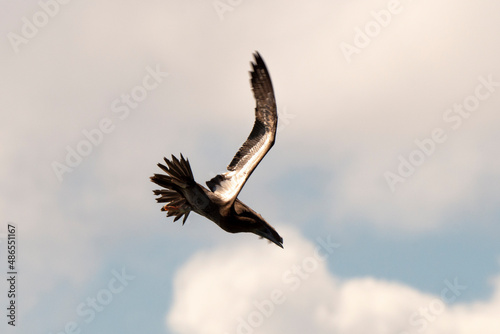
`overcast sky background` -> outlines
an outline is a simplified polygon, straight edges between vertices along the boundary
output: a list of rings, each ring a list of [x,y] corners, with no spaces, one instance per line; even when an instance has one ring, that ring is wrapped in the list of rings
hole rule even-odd
[[[493,1],[215,1],[71,1],[65,5],[51,0],[1,1],[1,52],[0,197],[1,268],[7,274],[5,236],[9,221],[17,226],[18,248],[17,327],[6,325],[7,283],[1,280],[1,327],[13,333],[202,333],[377,333],[497,333],[500,325],[500,160],[498,152],[500,116],[500,5]],[[239,198],[264,216],[284,238],[284,250],[248,234],[231,235],[199,216],[191,215],[185,226],[164,217],[151,191],[156,188],[149,180],[163,157],[182,152],[189,160],[199,184],[223,171],[252,128],[254,103],[248,73],[255,49],[263,56],[272,77],[280,118],[276,144],[256,170]],[[66,160],[71,150],[87,153],[69,166]],[[121,99],[128,94],[137,97],[128,104]],[[95,144],[89,144],[85,133],[93,133]]]

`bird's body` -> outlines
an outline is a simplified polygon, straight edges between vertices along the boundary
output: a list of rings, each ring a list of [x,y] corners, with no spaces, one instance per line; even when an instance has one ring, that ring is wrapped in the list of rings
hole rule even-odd
[[[242,188],[253,171],[265,155],[274,144],[277,126],[277,112],[273,89],[270,77],[265,64],[259,54],[255,53],[255,63],[252,63],[251,82],[256,101],[255,118],[254,126],[248,138],[238,151],[228,167],[228,171],[217,175],[206,183],[209,189],[197,183],[194,179],[188,160],[181,155],[180,160],[173,156],[171,160],[165,159],[166,165],[158,164],[168,175],[156,174],[150,180],[166,189],[153,191],[158,196],[157,201],[168,203],[161,209],[167,212],[167,216],[175,216],[174,222],[184,216],[183,225],[191,210],[214,222],[224,230],[231,233],[248,232],[254,233],[273,242],[282,248],[283,240],[271,225],[270,225],[256,212],[240,201],[237,197]]]

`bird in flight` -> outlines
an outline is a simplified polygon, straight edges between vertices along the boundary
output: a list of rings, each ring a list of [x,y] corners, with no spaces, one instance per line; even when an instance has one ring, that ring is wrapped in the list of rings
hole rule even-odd
[[[157,202],[166,203],[161,210],[167,212],[167,217],[175,215],[174,222],[183,217],[183,226],[191,211],[203,216],[212,221],[224,230],[231,233],[250,232],[268,240],[283,248],[283,239],[271,225],[267,223],[263,217],[238,199],[238,195],[248,179],[257,166],[274,144],[277,128],[278,115],[273,88],[268,70],[260,54],[256,51],[250,74],[252,90],[256,102],[254,126],[249,136],[240,148],[228,166],[226,172],[217,175],[207,182],[208,189],[195,181],[190,165],[189,160],[180,155],[180,159],[172,155],[171,160],[164,158],[166,165],[159,163],[158,166],[168,175],[160,174],[154,174],[150,180],[165,189],[154,190]]]

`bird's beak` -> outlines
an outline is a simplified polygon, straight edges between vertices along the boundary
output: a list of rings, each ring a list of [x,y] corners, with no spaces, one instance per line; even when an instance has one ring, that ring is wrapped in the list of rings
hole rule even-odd
[[[277,245],[283,249],[284,249],[283,244],[282,246],[282,242],[272,240],[272,242],[273,242]]]
[[[257,231],[257,233],[260,237],[265,238],[272,242],[278,246],[282,248],[283,248],[283,239],[276,233],[278,232],[273,231],[272,232],[270,228],[265,228],[267,229]]]

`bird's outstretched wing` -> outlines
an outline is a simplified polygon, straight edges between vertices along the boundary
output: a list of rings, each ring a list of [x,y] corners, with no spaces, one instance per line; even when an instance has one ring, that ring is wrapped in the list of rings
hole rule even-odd
[[[257,51],[254,55],[255,61],[252,65],[251,82],[253,93],[256,101],[255,118],[255,122],[252,130],[248,138],[240,148],[227,168],[228,172],[219,174],[206,183],[211,190],[213,192],[222,199],[228,202],[233,203],[236,198],[253,171],[273,145],[275,140],[278,118],[276,104],[271,80],[266,65]]]

